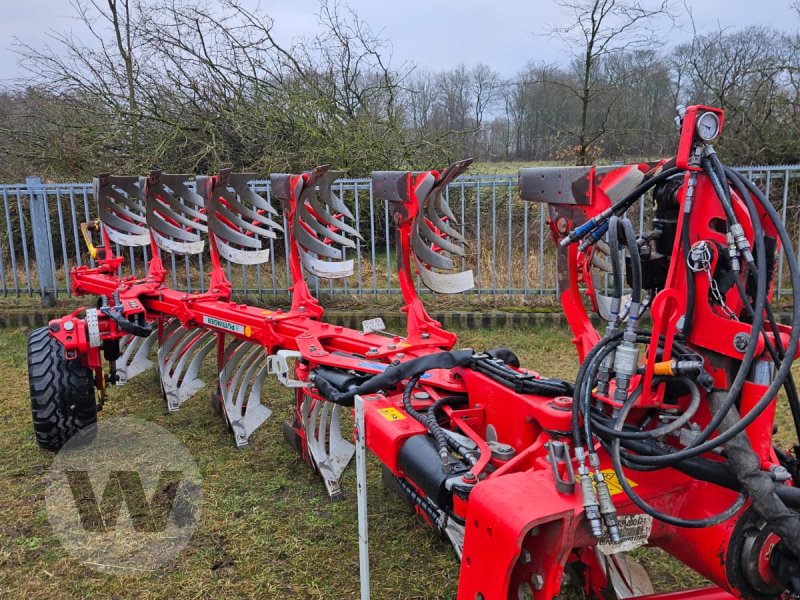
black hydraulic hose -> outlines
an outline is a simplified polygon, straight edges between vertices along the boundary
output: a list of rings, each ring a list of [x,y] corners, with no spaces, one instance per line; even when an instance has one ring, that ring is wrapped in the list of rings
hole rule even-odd
[[[727,413],[738,398],[741,390],[736,390],[736,397],[731,394],[744,369],[740,369],[723,405],[696,441],[683,450],[668,454],[656,456],[637,456],[630,459],[642,464],[672,464],[685,458],[694,457],[716,448],[732,439],[752,424],[774,399],[779,388],[783,386],[790,372],[793,360],[783,360],[769,387],[756,405],[733,426],[712,440],[704,441],[703,436],[711,433],[712,426],[717,429]],[[739,180],[760,203],[775,226],[778,233],[789,268],[792,282],[793,312],[790,336],[785,355],[792,357],[796,355],[800,338],[800,274],[797,261],[791,240],[776,211],[769,201],[755,185],[737,172],[726,167],[725,171],[729,178]],[[754,337],[762,326],[766,293],[758,294],[754,324],[759,321],[757,330],[754,325],[746,356],[753,353],[756,345]],[[760,269],[758,273],[759,285],[766,276],[765,269]]]
[[[746,205],[753,224],[757,267],[766,269],[766,257],[764,245],[764,231],[757,209],[750,193],[738,177],[731,177],[725,167],[717,159],[716,163],[722,170],[722,176],[733,184],[739,196]],[[763,337],[767,349],[778,368],[785,357],[785,350],[777,323],[770,302],[766,301],[765,307],[767,318],[775,340],[775,347],[771,344],[765,330]],[[793,376],[790,370],[784,386],[791,412],[796,436],[800,442],[800,397]],[[742,284],[737,277],[736,282],[745,305],[752,319],[753,309],[742,289]]]
[[[427,427],[426,417],[414,409],[411,401],[411,397],[413,390],[416,386],[421,376],[417,375],[410,378],[404,389],[402,399],[404,410],[413,418]]]
[[[583,414],[585,438],[587,441],[587,447],[591,448],[592,444],[592,422],[590,417],[591,405],[593,397],[592,394],[595,380],[600,366],[609,354],[622,344],[623,340],[618,340],[607,345],[595,356],[586,372],[585,379],[582,386],[582,404],[579,408]]]
[[[589,365],[594,357],[602,350],[605,345],[622,339],[623,332],[619,331],[603,338],[587,353],[579,369],[573,394],[572,413],[572,428],[574,443],[576,447],[582,447],[581,437],[580,420],[581,391],[586,379],[585,375]],[[590,445],[591,441],[587,439],[585,443]]]
[[[597,416],[593,416],[593,429],[605,434],[626,439],[643,439],[654,438],[669,434],[679,429],[688,423],[697,411],[701,403],[701,396],[700,391],[696,383],[687,377],[681,376],[673,378],[689,387],[691,396],[690,404],[678,418],[669,423],[657,428],[641,431],[633,431],[617,430],[602,424],[609,421]],[[637,399],[641,392],[640,386],[630,395]],[[663,379],[653,379],[656,384]]]
[[[719,514],[701,519],[686,519],[661,512],[650,505],[639,496],[628,482],[621,461],[620,445],[622,440],[615,436],[611,446],[612,465],[620,485],[633,503],[646,513],[661,521],[677,527],[694,528],[701,528],[715,526],[728,520],[734,516],[743,508],[747,501],[746,493],[741,493],[730,507]],[[630,396],[624,404],[617,417],[614,427],[615,432],[621,431],[625,421],[635,402]]]
[[[622,228],[626,239],[626,243],[631,260],[632,276],[632,283],[631,302],[637,306],[641,303],[642,285],[642,274],[641,259],[635,232],[631,220],[624,217],[621,221]],[[638,315],[631,315],[634,322],[638,317]]]
[[[726,216],[729,225],[738,223],[731,202],[730,191],[726,184],[724,184],[722,180],[724,176],[720,174],[717,167],[718,161],[714,163],[715,154],[709,157],[703,158],[701,163],[705,172],[709,179]]]
[[[527,393],[553,397],[571,394],[573,390],[573,385],[561,380],[537,378],[533,376],[519,373],[505,365],[500,365],[479,355],[472,361],[471,368],[490,377],[495,381],[513,389],[519,393]]]
[[[581,239],[599,227],[613,214],[621,215],[636,201],[645,193],[653,187],[671,177],[683,171],[676,167],[670,167],[651,177],[643,182],[623,198],[611,206],[604,210],[598,215],[572,230],[567,237],[561,240],[560,245],[565,246]]]
[[[344,392],[338,390],[326,380],[323,373],[317,373],[314,378],[314,384],[322,396],[329,401],[345,406],[353,406],[355,396],[375,393],[383,389],[389,388],[399,383],[404,379],[423,374],[430,370],[437,369],[451,369],[458,366],[468,366],[475,353],[470,349],[454,351],[447,351],[423,356],[404,362],[391,365],[386,370],[371,377],[357,386]]]
[[[603,361],[609,353],[615,349],[622,341],[622,332],[610,338],[605,338],[606,342],[599,351],[590,358],[587,356],[584,362],[587,367],[583,375],[583,379],[578,381],[578,385],[580,392],[578,403],[578,410],[584,414],[584,427],[587,446],[591,446],[592,435],[590,414],[592,397],[593,385],[598,370]],[[640,332],[635,341],[638,343],[645,343],[649,341],[649,336],[644,332]],[[575,400],[573,400],[573,412],[575,408]]]
[[[786,392],[798,441],[800,444],[800,398],[793,375],[790,371],[784,388]],[[781,361],[785,359],[786,355],[777,322],[771,307],[768,303],[766,309],[768,318],[776,343],[777,351]]]
[[[692,206],[688,206],[688,211],[683,211],[683,216],[681,230],[681,245],[683,252],[684,263],[686,267],[686,281],[687,291],[686,308],[684,318],[684,323],[680,332],[685,340],[691,330],[693,324],[694,310],[696,295],[695,273],[689,267],[689,263],[691,247],[690,231],[689,231]]]
[[[753,234],[755,242],[755,264],[748,262],[748,268],[752,270],[766,269],[766,250],[763,242],[764,236],[763,228],[759,214],[750,194],[738,179],[731,181],[747,208],[753,228]],[[743,283],[739,277],[735,277],[734,281],[745,308],[750,318],[754,318],[754,309],[748,297]],[[776,364],[780,364],[782,357],[773,345],[768,336],[766,330],[762,328],[763,339],[767,350]],[[730,181],[717,157],[713,155],[714,160],[712,163],[720,175],[726,181]],[[768,299],[764,304],[768,317],[772,312]],[[776,328],[773,318],[771,322],[774,332]],[[781,343],[780,339],[776,337],[776,342]]]
[[[732,408],[739,399],[744,385],[754,361],[757,344],[764,322],[764,307],[766,303],[766,269],[757,269],[757,285],[755,313],[751,329],[750,339],[736,375],[727,394],[725,402],[718,412],[713,415],[709,423],[692,443],[684,449],[667,455],[634,457],[629,459],[646,465],[671,464],[684,458],[694,457],[719,447],[755,420],[773,398],[778,388],[783,385],[782,381],[776,386],[774,381],[763,398],[744,419],[747,423],[728,437],[722,435],[710,440],[709,439],[716,431],[728,410]],[[784,248],[788,257],[791,252],[786,251],[786,248],[792,249],[791,243],[784,229],[776,225],[780,235],[790,244]],[[800,331],[793,330],[795,352]],[[790,260],[796,267],[797,261],[793,255]],[[798,277],[798,273],[792,273],[793,283]],[[800,295],[800,290],[793,290],[793,294]],[[800,317],[800,311],[795,313]],[[783,364],[781,370],[785,369]]]
[[[575,389],[573,395],[573,420],[572,425],[574,438],[580,441],[580,413],[589,414],[591,403],[593,385],[596,373],[605,358],[621,341],[624,333],[619,331],[607,336],[595,345],[585,358],[577,375]],[[678,342],[673,342],[673,349],[677,355],[695,355],[690,350]],[[650,342],[649,332],[645,331],[640,333],[636,341],[642,343]],[[591,437],[586,438],[589,445]],[[663,335],[659,338],[663,343]]]
[[[437,412],[445,406],[463,402],[464,398],[460,396],[446,396],[435,401],[428,409],[426,413],[426,427],[433,437],[439,454],[443,461],[443,464],[447,464],[448,448],[448,438],[441,427],[438,422]]]
[[[711,483],[737,492],[741,490],[741,485],[727,462],[718,461],[701,458],[693,458],[684,460],[670,467],[695,479]],[[778,497],[788,506],[795,509],[800,508],[800,488],[793,487],[783,484],[774,484],[774,490]],[[651,454],[663,451],[655,442],[646,440],[624,440],[620,441],[622,447],[640,454],[644,453]],[[634,470],[640,470],[639,466],[631,463],[630,468]],[[610,451],[610,443],[606,442],[604,446]],[[622,460],[623,465],[627,466],[626,461],[623,455]],[[653,470],[652,466],[643,469],[647,471]]]
[[[632,204],[653,187],[658,184],[683,171],[676,167],[671,167],[645,181],[634,189],[624,198],[612,205],[611,210],[613,214],[619,215],[625,212]]]
[[[623,294],[623,285],[620,261],[619,236],[619,217],[614,215],[609,219],[608,242],[610,253],[610,259],[612,268],[613,286],[613,298],[617,298],[621,299]]]

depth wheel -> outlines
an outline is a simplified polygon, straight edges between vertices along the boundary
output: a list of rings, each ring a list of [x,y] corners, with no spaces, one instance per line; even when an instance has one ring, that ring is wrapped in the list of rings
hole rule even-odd
[[[49,335],[48,327],[42,327],[29,334],[27,351],[29,384],[33,425],[38,445],[45,450],[57,451],[78,432],[82,432],[82,442],[93,441],[96,432],[97,410],[94,387],[94,378],[92,370],[80,364],[79,360],[65,360],[63,346]]]

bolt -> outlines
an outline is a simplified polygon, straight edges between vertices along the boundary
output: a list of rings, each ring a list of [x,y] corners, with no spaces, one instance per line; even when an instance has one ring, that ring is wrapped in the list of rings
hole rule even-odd
[[[554,398],[552,404],[554,408],[561,410],[567,410],[571,409],[572,405],[572,398],[567,396],[559,396]]]
[[[556,228],[558,232],[562,234],[566,232],[569,226],[568,219],[561,217],[556,222]]]
[[[316,345],[312,344],[309,348],[311,351],[315,351],[317,349]]]
[[[531,562],[531,554],[527,549],[523,549],[520,556],[520,560],[523,564],[527,564]]]
[[[744,353],[747,349],[749,342],[749,337],[745,332],[741,332],[736,334],[733,341],[734,348],[739,352]]]
[[[541,591],[544,587],[544,581],[543,577],[539,574],[533,574],[531,577],[531,584],[532,588],[536,591]]]
[[[426,339],[426,340],[430,338],[430,334],[428,333],[422,333],[421,336],[422,339]]]
[[[368,350],[367,354],[376,354],[378,353],[378,349],[374,347],[372,347]]]
[[[462,479],[465,483],[472,484],[477,483],[477,476],[471,471],[469,471],[463,475]]]
[[[395,350],[397,348],[396,344],[390,344],[388,347],[389,350]]]
[[[68,331],[72,331],[74,328],[74,323],[71,321],[66,321],[64,324],[64,330],[70,332]]]
[[[430,398],[430,394],[424,391],[419,391],[414,394],[414,399],[421,400],[429,400]]]
[[[306,311],[306,307],[304,306],[300,306],[298,309],[298,311],[302,313]]]

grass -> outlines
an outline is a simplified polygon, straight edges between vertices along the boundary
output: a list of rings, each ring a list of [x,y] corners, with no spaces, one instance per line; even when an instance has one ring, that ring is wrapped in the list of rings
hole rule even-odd
[[[264,387],[274,417],[252,436],[250,448],[237,450],[212,410],[206,392],[199,393],[174,414],[165,416],[156,376],[146,373],[122,388],[112,389],[100,421],[117,416],[134,416],[155,422],[175,435],[191,451],[204,479],[202,516],[192,541],[175,559],[157,571],[135,575],[99,573],[80,564],[62,549],[48,524],[44,503],[45,476],[53,456],[36,448],[30,423],[26,367],[26,329],[0,330],[0,376],[6,391],[0,407],[0,558],[0,598],[56,598],[79,597],[152,598],[349,598],[358,597],[358,553],[354,470],[349,468],[343,483],[348,493],[342,501],[330,502],[321,483],[283,441],[279,425],[291,409],[289,393],[274,381]],[[378,463],[371,458],[368,483],[373,592],[374,598],[453,598],[457,589],[458,563],[448,545],[437,539],[381,485]],[[546,326],[535,329],[461,330],[461,345],[482,349],[502,345],[515,349],[524,363],[543,373],[573,379],[578,368],[567,329]],[[658,550],[637,553],[661,589],[699,585],[702,581]],[[576,600],[582,597],[578,592],[566,592],[563,600]],[[788,422],[783,410],[779,421]]]

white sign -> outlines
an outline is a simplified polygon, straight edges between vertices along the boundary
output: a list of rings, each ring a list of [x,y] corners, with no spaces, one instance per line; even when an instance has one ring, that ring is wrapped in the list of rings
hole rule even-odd
[[[607,530],[598,541],[598,548],[603,554],[608,555],[624,552],[629,552],[646,544],[652,531],[653,517],[646,514],[634,514],[630,515],[619,515],[618,520],[621,539],[620,542],[612,542]]]

